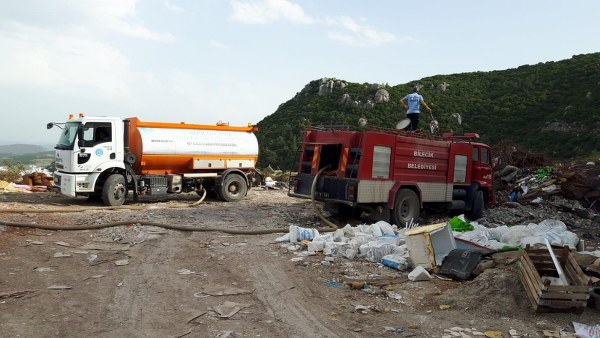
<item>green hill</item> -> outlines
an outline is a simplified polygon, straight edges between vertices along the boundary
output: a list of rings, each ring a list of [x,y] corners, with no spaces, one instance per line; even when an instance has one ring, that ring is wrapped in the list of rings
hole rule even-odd
[[[20,155],[36,153],[45,152],[49,150],[39,145],[25,144],[9,144],[7,145],[0,145],[0,155]]]
[[[599,158],[600,151],[600,53],[573,56],[570,60],[540,63],[501,71],[479,72],[432,76],[395,86],[384,84],[352,83],[335,79],[323,79],[312,81],[308,84],[290,100],[280,105],[276,111],[258,123],[260,130],[257,135],[261,149],[259,167],[270,165],[286,170],[295,168],[298,147],[302,133],[308,125],[356,125],[359,118],[366,118],[371,126],[393,128],[399,120],[405,118],[405,113],[398,100],[410,92],[413,85],[422,85],[420,92],[433,110],[433,116],[439,121],[441,131],[478,132],[483,141],[492,145],[504,140],[512,140],[515,144],[532,151],[542,153],[555,160],[581,158]],[[421,115],[421,127],[427,131],[431,117],[426,113]],[[461,126],[450,116],[457,112],[463,117]]]
[[[49,165],[54,161],[55,155],[55,151],[41,151],[43,152],[20,154],[21,155],[9,154],[0,154],[0,166],[6,163],[20,163],[26,165],[35,165],[41,167],[45,167]]]

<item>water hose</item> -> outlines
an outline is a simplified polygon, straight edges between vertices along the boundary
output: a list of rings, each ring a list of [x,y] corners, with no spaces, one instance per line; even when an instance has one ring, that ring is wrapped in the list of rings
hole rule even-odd
[[[317,214],[322,221],[330,227],[327,228],[323,228],[327,230],[318,230],[321,232],[330,232],[334,231],[338,229],[338,226],[333,223],[327,219],[325,217],[321,212],[317,205],[315,200],[316,184],[318,180],[318,178],[322,173],[324,171],[330,167],[329,164],[318,171],[313,180],[311,187],[311,200],[314,208]]]
[[[15,227],[51,230],[92,230],[131,224],[139,224],[159,227],[172,230],[199,232],[221,232],[229,234],[252,235],[280,233],[284,233],[289,231],[289,227],[283,228],[251,230],[240,230],[218,227],[198,227],[182,225],[177,225],[154,222],[134,220],[96,224],[78,225],[50,225],[15,222],[11,222],[0,220],[0,225]],[[70,208],[56,209],[52,210],[10,209],[0,210],[0,212],[9,213],[48,213],[71,212],[79,212],[83,210],[112,210],[127,209],[138,210],[145,209],[145,207],[117,206],[113,207],[78,208],[76,209]],[[315,228],[320,232],[329,232],[337,230],[338,226],[327,220],[322,214],[318,208],[314,198],[316,187],[316,183],[320,174],[328,167],[325,167],[318,172],[313,181],[311,188],[311,199],[314,207],[321,220],[330,227],[325,227]],[[174,207],[185,207],[196,206],[202,202],[206,196],[206,190],[203,189],[204,193],[200,200],[190,205],[182,206],[171,206]]]

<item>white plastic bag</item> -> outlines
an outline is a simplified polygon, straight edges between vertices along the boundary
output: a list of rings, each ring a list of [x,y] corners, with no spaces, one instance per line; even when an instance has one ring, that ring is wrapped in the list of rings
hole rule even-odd
[[[314,237],[319,235],[319,234],[318,230],[309,228],[305,228],[293,225],[291,225],[289,230],[290,236],[290,242],[299,242],[305,240],[312,240]]]
[[[518,225],[511,227],[508,231],[503,234],[501,238],[501,242],[505,243],[511,246],[518,246],[521,242],[524,237],[534,236],[534,232],[527,227],[522,225]]]
[[[363,246],[361,246],[361,252],[364,250],[366,257],[369,261],[374,262],[381,263],[383,257],[390,254],[394,252],[396,246],[388,243],[369,242],[371,243],[364,245],[366,246],[363,250]]]

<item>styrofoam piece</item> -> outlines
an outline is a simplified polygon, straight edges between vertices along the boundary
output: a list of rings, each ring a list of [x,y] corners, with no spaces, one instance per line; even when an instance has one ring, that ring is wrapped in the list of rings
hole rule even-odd
[[[310,251],[316,252],[319,251],[323,251],[325,247],[325,241],[313,241],[308,243],[307,250]]]
[[[383,235],[376,240],[380,243],[392,244],[390,245],[398,246],[399,244],[399,237],[395,235]]]
[[[409,280],[414,281],[427,281],[431,280],[431,275],[422,266],[418,266],[409,273],[408,278]]]
[[[325,242],[325,247],[324,245],[323,253],[326,255],[343,255],[345,252],[348,247],[349,249],[349,244],[345,243],[335,242]]]

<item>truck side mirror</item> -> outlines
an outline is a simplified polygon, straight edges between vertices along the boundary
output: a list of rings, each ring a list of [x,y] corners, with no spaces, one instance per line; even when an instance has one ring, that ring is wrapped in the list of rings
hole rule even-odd
[[[84,129],[83,125],[79,125],[77,132],[78,143],[77,143],[79,148],[83,148],[84,146]]]
[[[54,123],[52,122],[48,122],[46,127],[48,128],[46,129],[52,129],[54,125]]]

